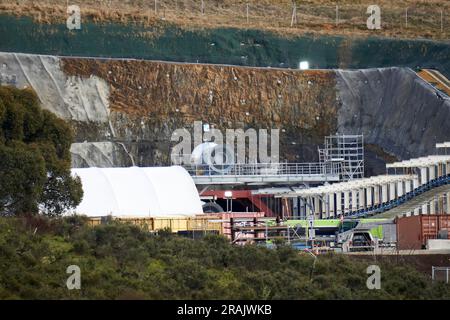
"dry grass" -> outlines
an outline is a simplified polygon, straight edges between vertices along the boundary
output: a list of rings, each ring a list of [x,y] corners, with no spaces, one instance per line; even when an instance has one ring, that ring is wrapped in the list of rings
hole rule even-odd
[[[204,0],[204,14],[201,10],[201,0],[156,0],[156,12],[155,8],[155,0],[80,0],[72,1],[68,4],[78,4],[81,8],[82,17],[98,22],[105,22],[109,21],[125,23],[135,22],[150,26],[173,23],[184,28],[206,28],[229,27],[268,30],[287,36],[308,33],[363,36],[378,35],[401,38],[449,39],[450,33],[450,1],[442,0],[402,0],[398,1],[384,0],[376,1],[382,8],[382,30],[372,31],[367,30],[366,23],[367,16],[366,12],[368,5],[373,4],[374,0],[346,0],[334,1],[314,0],[306,1],[296,0],[298,23],[291,27],[292,0]],[[11,13],[20,16],[30,16],[42,23],[64,23],[67,16],[65,0],[44,0],[37,1],[27,0],[10,1],[0,0],[0,12]],[[339,5],[339,23],[336,27],[336,4]],[[408,8],[408,27],[405,18],[406,8]],[[443,30],[441,30],[441,11],[443,15]],[[247,3],[250,11],[247,19]]]

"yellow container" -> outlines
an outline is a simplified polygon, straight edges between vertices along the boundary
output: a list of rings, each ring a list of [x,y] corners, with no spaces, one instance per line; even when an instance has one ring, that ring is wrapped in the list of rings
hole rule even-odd
[[[124,217],[111,217],[112,220],[131,224],[139,227],[147,231],[156,231],[166,229],[170,229],[172,233],[177,233],[179,231],[216,231],[220,234],[222,231],[222,222],[211,222],[211,217],[185,217],[163,218],[154,218],[146,217],[142,218]],[[108,220],[97,217],[90,217],[89,222],[90,226],[97,226]]]

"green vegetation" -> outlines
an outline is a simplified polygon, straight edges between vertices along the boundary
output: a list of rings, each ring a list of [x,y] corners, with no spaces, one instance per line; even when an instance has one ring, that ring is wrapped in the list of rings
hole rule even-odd
[[[49,219],[41,216],[30,216],[26,218],[0,218],[0,299],[219,299],[429,299],[433,298],[450,299],[450,286],[440,283],[433,284],[429,278],[407,266],[384,262],[379,264],[381,269],[381,290],[367,290],[366,285],[366,267],[373,262],[366,262],[339,255],[319,256],[312,273],[313,258],[285,246],[279,246],[276,250],[251,245],[242,247],[230,245],[226,239],[218,236],[208,236],[202,240],[194,240],[173,235],[167,232],[154,235],[127,224],[113,223],[92,227],[86,225],[86,219],[78,217]],[[68,290],[65,285],[69,275],[66,270],[69,265],[78,265],[81,270],[81,290]]]
[[[0,87],[0,215],[35,214],[39,209],[44,213],[50,215],[60,215],[64,210],[74,207],[81,201],[82,195],[81,182],[77,179],[73,179],[70,174],[70,147],[72,140],[71,128],[65,122],[49,112],[40,108],[38,98],[32,90],[21,90],[10,87]]]
[[[297,69],[300,61],[304,60],[309,61],[311,68],[376,68],[396,66],[401,67],[437,69],[450,78],[450,43],[443,41],[430,41],[419,38],[412,40],[376,37],[357,37],[334,34],[300,34],[290,37],[284,37],[285,31],[280,34],[260,29],[239,29],[225,26],[204,30],[185,28],[164,22],[161,26],[147,27],[132,23],[126,24],[112,22],[95,23],[87,19],[83,20],[83,29],[76,32],[68,32],[65,22],[66,18],[60,19],[58,23],[39,23],[28,17],[19,17],[0,13],[0,51],[56,55],[146,59],[155,60],[200,63],[227,64],[266,67],[286,67]],[[66,16],[66,9],[60,11]],[[404,22],[403,18],[394,20]],[[402,31],[413,30],[403,28]],[[319,25],[314,18],[314,24]],[[450,28],[446,28],[450,34]],[[448,35],[443,39],[449,39]]]

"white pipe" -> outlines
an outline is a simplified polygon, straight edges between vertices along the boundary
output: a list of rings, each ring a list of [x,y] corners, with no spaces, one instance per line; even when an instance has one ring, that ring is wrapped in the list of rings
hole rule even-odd
[[[405,183],[405,193],[407,193],[411,191],[411,185],[412,181],[410,180],[406,180]]]
[[[366,192],[365,188],[361,188],[359,191],[359,209],[363,209],[366,208],[366,203],[365,194]]]
[[[312,212],[311,210],[312,200],[311,202],[311,197],[307,197],[305,200],[306,206],[306,215],[309,216],[310,216]]]
[[[396,199],[396,183],[390,183],[389,186],[389,199],[387,200],[392,200]]]
[[[403,181],[399,181],[397,184],[397,197],[401,197],[404,194]],[[408,182],[407,180],[406,185]]]
[[[358,208],[357,200],[358,190],[352,190],[351,192],[352,198],[351,202],[352,210],[357,210]]]
[[[341,192],[337,192],[336,195],[336,215],[341,215],[342,213],[342,194]]]
[[[380,204],[380,188],[377,184],[375,187],[374,185],[374,205],[376,205]]]
[[[424,204],[422,206],[422,214],[428,214],[428,203]]]
[[[419,187],[419,177],[418,179],[417,177],[413,179],[413,189],[415,189]]]
[[[330,217],[334,217],[335,215],[335,194],[333,193],[331,193],[327,196],[329,196],[329,209],[328,216]]]
[[[426,167],[422,167],[421,169],[420,167],[420,180],[421,184],[426,184],[428,182],[427,173],[427,169]]]
[[[325,218],[329,209],[328,210],[329,202],[329,194],[324,194],[322,198],[321,205],[322,203],[321,212],[321,218]]]
[[[347,213],[349,211],[350,203],[349,195],[349,191],[344,191],[344,213]]]
[[[314,215],[317,217],[321,216],[320,215],[320,198],[317,196],[315,196],[314,199]]]
[[[381,188],[381,192],[382,202],[383,203],[388,201],[388,188],[387,184],[383,184]]]
[[[435,169],[436,168],[434,165],[428,167],[429,169],[429,179],[430,181],[436,178]]]
[[[446,194],[446,212],[444,213],[450,214],[450,192]]]
[[[366,190],[367,198],[367,202],[366,200],[367,207],[369,207],[373,205],[372,196],[372,187],[367,187]]]
[[[436,212],[436,198],[435,198],[431,200],[430,203],[430,214],[435,214]]]

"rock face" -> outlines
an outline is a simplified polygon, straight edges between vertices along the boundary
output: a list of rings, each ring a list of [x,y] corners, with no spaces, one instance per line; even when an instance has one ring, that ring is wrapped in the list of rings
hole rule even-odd
[[[30,86],[35,89],[44,107],[69,121],[74,129],[76,141],[71,148],[73,167],[145,166],[170,165],[170,149],[179,141],[170,141],[175,129],[185,128],[193,134],[194,121],[200,121],[224,132],[228,129],[280,129],[280,161],[300,162],[317,160],[317,145],[322,143],[324,136],[335,133],[364,134],[367,145],[367,164],[371,173],[383,172],[385,160],[422,155],[433,150],[435,142],[448,140],[449,128],[449,101],[439,98],[435,89],[418,77],[412,70],[405,68],[372,69],[351,71],[335,70],[298,70],[238,67],[218,65],[184,64],[134,60],[91,59],[0,53],[0,83],[21,87]]]
[[[282,160],[297,161],[316,161],[317,154],[316,145],[322,141],[324,136],[336,130],[336,87],[334,71],[301,71],[277,69],[266,69],[190,64],[181,64],[131,60],[106,60],[45,57],[33,55],[21,55],[2,53],[0,59],[5,66],[2,70],[3,76],[16,79],[13,84],[20,87],[31,86],[37,91],[43,106],[71,122],[77,142],[72,148],[74,167],[87,166],[170,165],[170,148],[178,141],[171,141],[171,136],[176,129],[185,128],[192,132],[194,121],[200,121],[222,131],[225,136],[225,129],[268,129],[281,129],[280,148]]]

